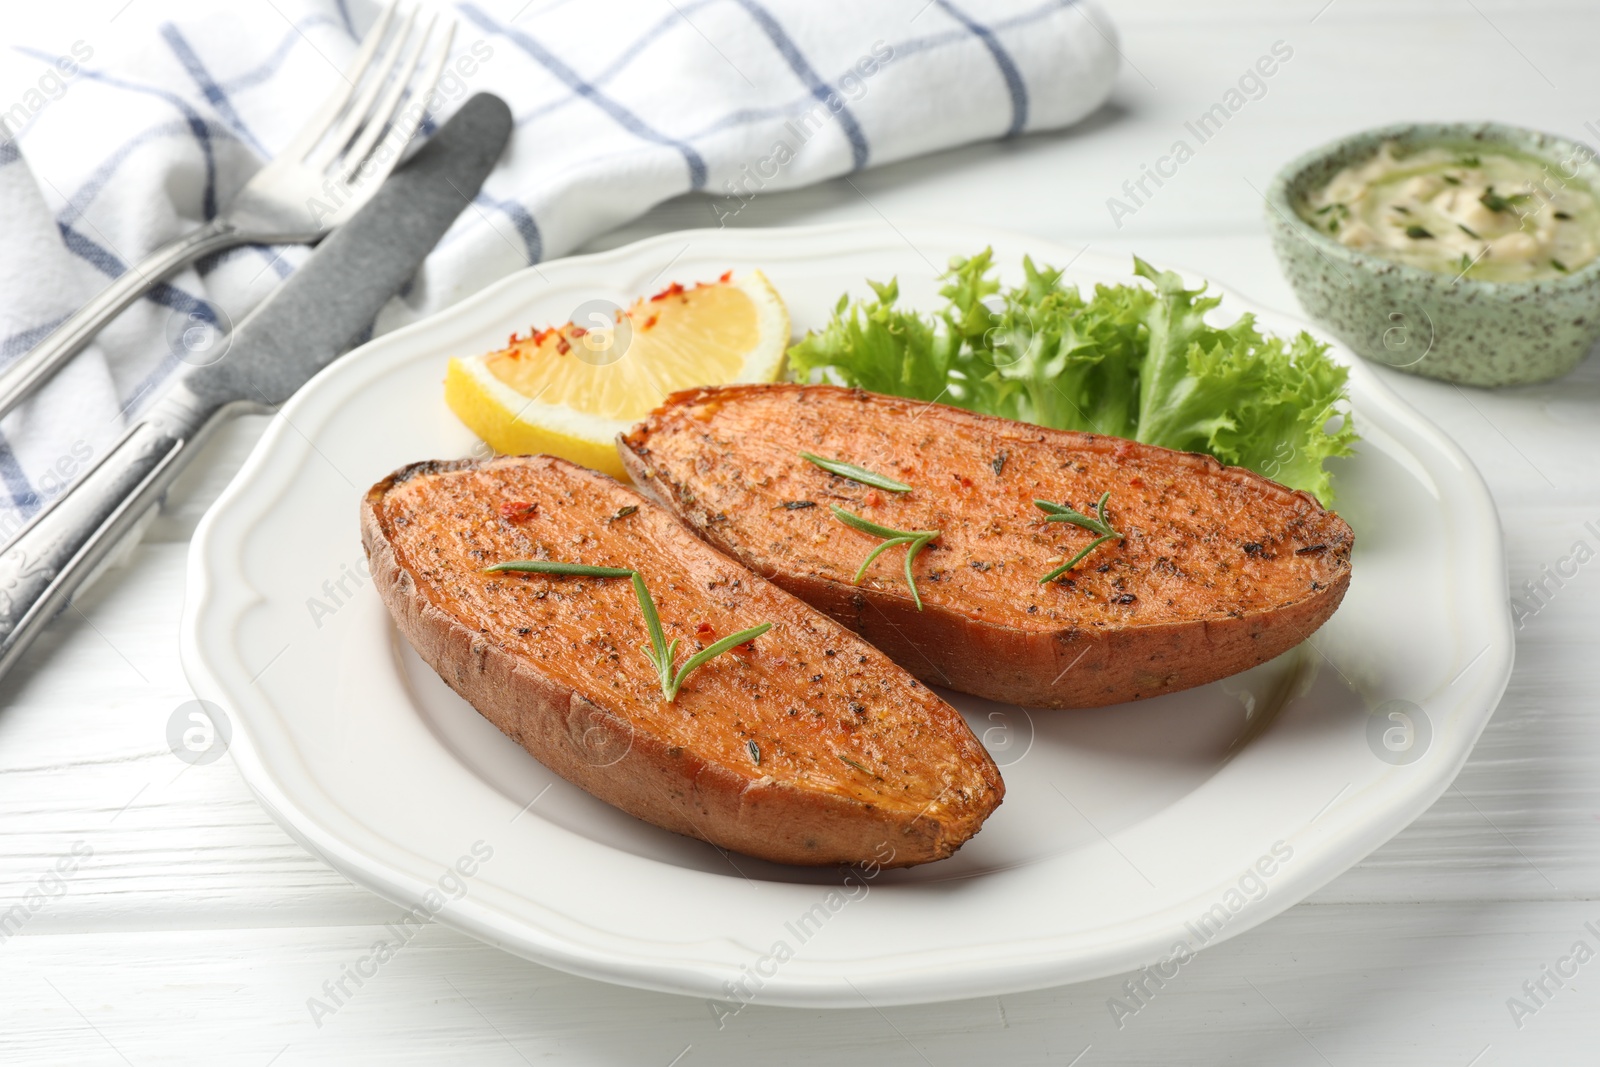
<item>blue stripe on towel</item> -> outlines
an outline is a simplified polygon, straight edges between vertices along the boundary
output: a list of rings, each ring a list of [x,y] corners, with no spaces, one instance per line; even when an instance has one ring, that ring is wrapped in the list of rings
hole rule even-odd
[[[970,39],[971,35],[969,31],[963,29],[942,32],[891,43],[895,60]],[[1078,0],[1048,0],[1032,10],[992,23],[989,28],[996,33],[1019,28],[1043,21],[1063,10],[1076,6]]]
[[[153,140],[181,135],[192,135],[193,129],[186,121],[170,121],[143,131],[121,144],[115,151],[100,162],[81,186],[67,198],[65,208],[57,220],[71,224],[77,220],[111,180],[122,164],[137,149]],[[214,137],[232,138],[225,128],[207,123],[208,132]]]
[[[15,140],[9,136],[4,136],[0,141],[0,166],[8,165],[20,159],[20,150]]]
[[[201,278],[205,279],[225,264],[246,256],[259,257],[262,262],[253,281],[270,268],[279,279],[285,279],[295,270],[294,266],[287,262],[283,254],[286,249],[300,246],[248,244],[225,249],[205,256],[195,262],[194,268]]]
[[[608,115],[619,125],[641,139],[675,149],[682,155],[688,168],[691,189],[697,190],[704,187],[707,177],[707,168],[703,158],[692,146],[657,130],[625,107],[605,94],[527,34],[511,26],[503,26],[471,3],[460,5],[459,10],[486,31],[500,34],[515,44],[532,59]]]
[[[991,54],[1005,81],[1011,100],[1012,118],[1005,135],[1013,136],[1021,132],[1026,125],[1028,114],[1028,97],[1025,83],[1014,61],[989,27],[973,19],[958,9],[948,0],[933,0],[939,7],[965,26],[974,36],[978,37]]]
[[[727,129],[777,117],[794,117],[815,105],[815,99],[809,93],[779,105],[736,110],[688,134],[690,140],[699,141]],[[908,56],[970,41],[973,35],[965,28],[938,32],[891,43],[893,62]],[[1077,0],[1049,0],[1036,8],[991,24],[990,29],[996,32],[1014,29],[1038,23],[1075,4]],[[538,116],[536,112],[518,119],[519,125]],[[552,110],[558,105],[548,105],[545,110]]]
[[[211,75],[201,60],[175,26],[169,23],[162,26],[161,35],[209,103],[241,139],[248,142],[264,160],[272,155],[249,130],[228,96]]]
[[[11,447],[4,437],[0,434],[0,482],[11,497],[15,507],[24,519],[31,518],[41,507],[42,501],[18,463]]]
[[[775,18],[755,0],[735,0],[752,18],[767,36],[794,73],[807,87],[816,99],[825,104],[835,93],[816,73],[793,40]],[[842,130],[851,145],[853,169],[858,170],[866,166],[870,151],[865,135],[848,107],[844,105],[836,114]]]
[[[203,218],[209,220],[216,215],[216,193],[215,189],[216,169],[210,131],[203,117],[182,98],[168,91],[128,81],[97,71],[82,69],[79,76],[110,86],[157,97],[170,104],[183,115],[201,151],[205,166],[206,178],[202,200]],[[34,49],[18,47],[16,51],[53,64],[55,57]]]
[[[605,67],[590,79],[590,83],[597,87],[607,84],[630,65],[645,49],[664,40],[668,31],[680,22],[687,20],[687,16],[720,0],[696,0],[691,3],[676,4],[674,8],[641,34]],[[517,120],[518,127],[574,104],[580,98],[571,94],[563,94],[559,98],[533,108]]]
[[[348,0],[336,0],[336,6],[345,28],[346,32],[353,38],[359,37],[354,27],[348,6]]]
[[[226,93],[233,94],[254,87],[266,81],[278,72],[289,53],[297,43],[307,39],[306,34],[308,30],[323,24],[338,27],[339,23],[326,15],[313,15],[295,24],[283,37],[268,58],[256,67],[218,83]]]
[[[526,248],[529,265],[538,264],[542,259],[542,235],[535,219],[525,206],[514,200],[500,200],[480,191],[474,201],[493,207],[507,216],[516,228]]]
[[[13,333],[0,340],[0,367],[9,364],[12,360],[30,350],[57,328],[68,316],[62,315],[44,323]]]
[[[86,261],[109,277],[116,278],[127,270],[127,266],[114,254],[67,224],[58,223],[58,229],[68,250]],[[215,315],[207,303],[166,282],[157,282],[144,296],[161,305],[177,311],[200,314],[206,321],[216,324]]]

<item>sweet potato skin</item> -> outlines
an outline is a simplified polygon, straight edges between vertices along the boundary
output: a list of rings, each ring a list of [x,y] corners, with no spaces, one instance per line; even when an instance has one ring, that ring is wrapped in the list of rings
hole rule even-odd
[[[502,457],[495,460],[423,463],[404,468],[375,485],[361,503],[361,530],[374,582],[402,634],[444,680],[497,727],[562,777],[612,805],[664,828],[753,856],[790,864],[907,866],[947,857],[976,832],[1004,795],[997,769],[957,712],[849,632],[698,541],[668,514],[607,477],[552,457]],[[727,654],[689,679],[675,705],[666,705],[641,651],[642,622],[628,581],[552,579],[541,575],[483,575],[480,567],[509,558],[531,558],[551,542],[572,546],[587,564],[640,567],[661,605],[670,640],[675,627],[668,615],[694,608],[701,618],[735,617],[721,632],[742,628],[756,615],[776,623],[746,664]],[[913,797],[921,786],[930,794],[908,805],[845,763],[804,774],[784,772],[785,738],[834,728],[819,709],[839,702],[831,689],[795,687],[808,671],[849,662],[852,679],[871,682],[888,725],[879,729],[907,748],[894,782]],[[742,738],[726,737],[729,721],[743,723],[766,749],[765,770],[752,765]],[[781,697],[816,714],[797,727],[776,706]],[[540,515],[519,521],[515,508],[532,501]],[[932,767],[916,763],[916,744],[931,753]],[[592,657],[599,640],[614,654]]]
[[[1051,430],[952,408],[826,386],[746,385],[690,390],[675,394],[617,442],[626,468],[642,492],[668,506],[707,541],[854,630],[924,681],[991,699],[1034,707],[1091,707],[1147,698],[1208,683],[1267,661],[1305,640],[1336,610],[1348,586],[1353,535],[1346,524],[1307,495],[1203,455],[1176,452],[1100,435]],[[835,503],[888,527],[944,531],[914,565],[924,610],[918,611],[903,578],[900,549],[878,560],[858,586],[852,575],[876,540],[839,525],[828,506]],[[1070,504],[1085,512],[1109,489],[1111,522],[1128,536],[1104,545],[1056,584],[1037,581],[1094,537],[1069,524],[1047,524],[1034,499]],[[908,494],[883,493],[829,474],[798,458],[800,450],[853,462],[916,487]]]

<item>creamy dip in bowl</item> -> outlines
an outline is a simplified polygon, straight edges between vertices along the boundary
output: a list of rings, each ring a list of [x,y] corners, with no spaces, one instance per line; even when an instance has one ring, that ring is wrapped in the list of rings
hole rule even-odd
[[[1564,374],[1581,360],[1600,333],[1600,164],[1589,147],[1551,135],[1494,124],[1410,124],[1367,131],[1306,154],[1279,173],[1267,195],[1267,221],[1280,262],[1306,310],[1361,355],[1403,371],[1477,385],[1501,385],[1544,380]]]
[[[1531,156],[1478,144],[1459,146],[1437,145],[1405,151],[1397,141],[1384,141],[1372,158],[1343,168],[1325,184],[1309,190],[1297,208],[1301,218],[1346,246],[1425,269],[1491,281],[1523,281],[1569,274],[1600,256],[1600,205],[1588,185]]]

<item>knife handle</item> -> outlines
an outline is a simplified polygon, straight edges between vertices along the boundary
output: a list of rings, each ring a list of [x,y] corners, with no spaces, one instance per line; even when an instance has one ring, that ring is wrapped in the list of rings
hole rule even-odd
[[[41,513],[0,553],[0,674],[5,674],[50,620],[54,618],[155,505],[212,430],[248,405],[219,405],[202,401],[179,385],[125,433],[114,447],[79,481]]]

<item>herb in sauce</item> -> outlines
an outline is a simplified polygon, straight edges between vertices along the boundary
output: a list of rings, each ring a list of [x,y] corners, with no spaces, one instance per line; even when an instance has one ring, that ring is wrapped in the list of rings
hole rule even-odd
[[[910,492],[912,486],[844,461],[823,458],[808,452],[800,452],[799,456],[822,469],[836,475],[862,484],[892,492]]]
[[[907,546],[904,571],[907,583],[913,596],[918,611],[922,611],[923,607],[912,569],[914,560],[919,552],[930,542],[940,536],[941,530],[900,530],[880,525],[835,505],[830,508],[837,519],[852,528],[886,539],[866,557],[853,578],[853,582],[858,584],[867,569],[877,557],[890,548],[903,544]]]
[[[1516,206],[1531,199],[1531,194],[1514,194],[1508,197],[1495,193],[1494,188],[1491,184],[1478,200],[1489,210],[1497,213],[1501,213],[1513,210]]]
[[[1067,505],[1059,505],[1045,500],[1034,500],[1036,506],[1047,513],[1046,522],[1067,522],[1090,531],[1099,535],[1087,546],[1065,563],[1040,578],[1040,584],[1048,583],[1069,571],[1078,563],[1105,542],[1116,539],[1122,539],[1123,535],[1111,526],[1106,516],[1106,506],[1110,494],[1107,490],[1102,495],[1096,507],[1097,517],[1091,517]]]
[[[1420,225],[1414,224],[1406,227],[1406,236],[1412,239],[1432,239],[1433,235],[1427,229]]]
[[[758,767],[761,762],[761,752],[759,747],[753,739],[747,741],[747,748],[753,763]]]

